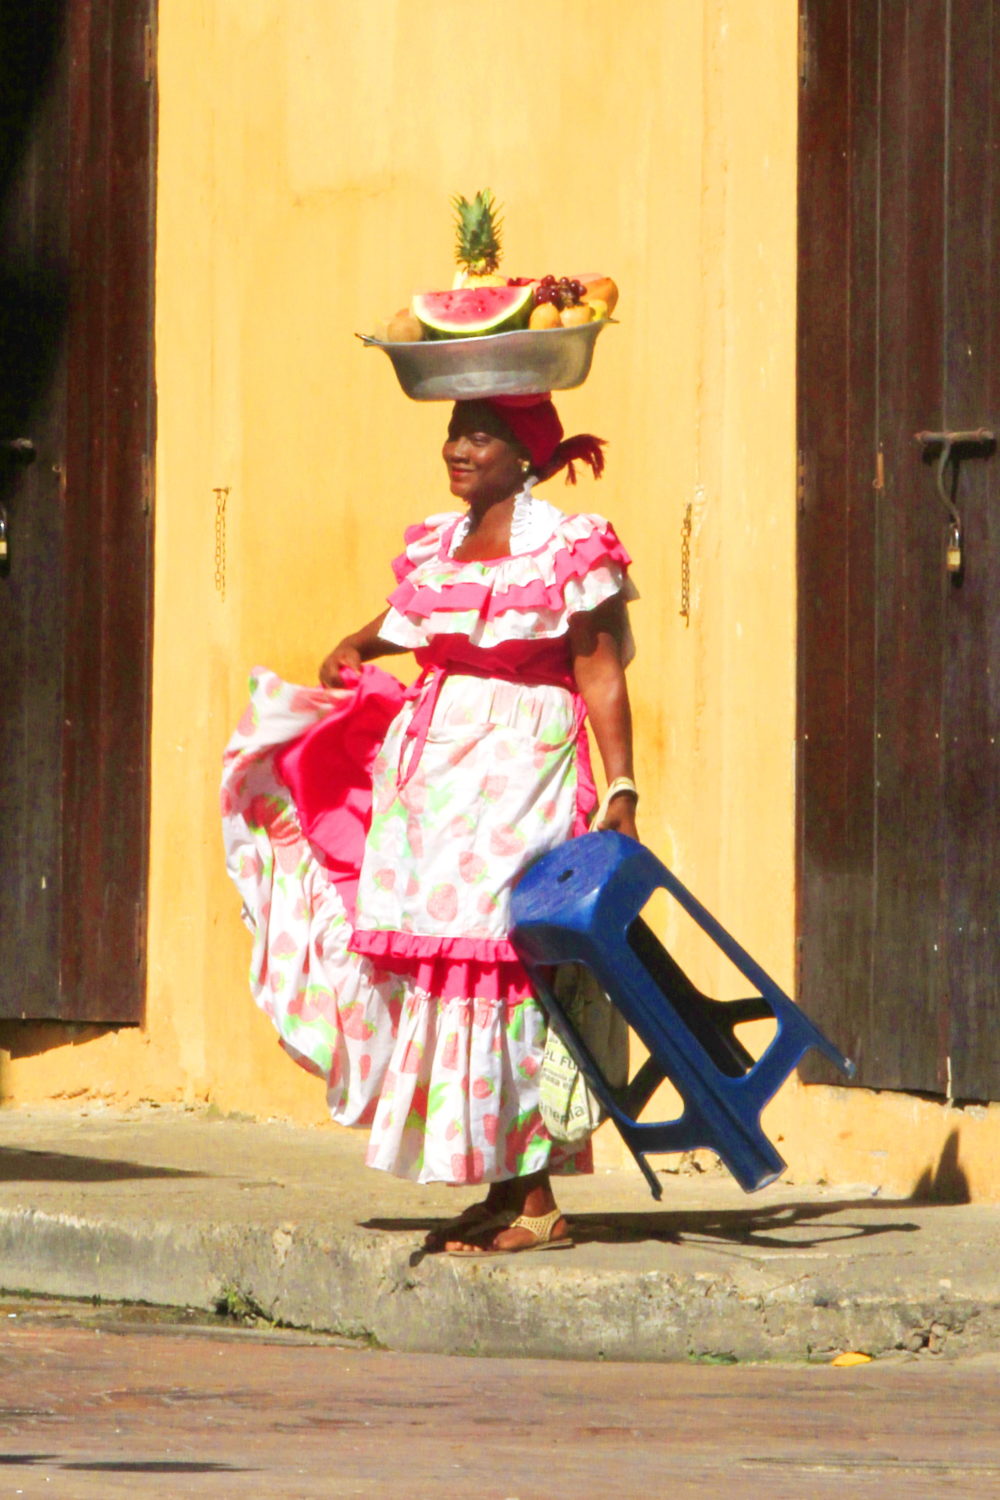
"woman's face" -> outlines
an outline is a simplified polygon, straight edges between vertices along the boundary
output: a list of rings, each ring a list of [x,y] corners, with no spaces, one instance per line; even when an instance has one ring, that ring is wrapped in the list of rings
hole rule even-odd
[[[457,404],[454,409],[443,449],[443,456],[448,470],[451,492],[471,506],[487,504],[507,498],[522,488],[525,476],[522,466],[523,452],[513,441],[501,419],[485,403],[470,401]]]

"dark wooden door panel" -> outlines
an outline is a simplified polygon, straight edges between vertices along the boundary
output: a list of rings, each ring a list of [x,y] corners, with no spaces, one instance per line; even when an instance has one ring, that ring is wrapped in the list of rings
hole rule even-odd
[[[851,321],[850,312],[870,270],[872,250],[861,231],[875,205],[877,58],[853,43],[845,8],[825,7],[817,14],[811,40],[810,109],[803,112],[800,147],[802,212],[800,278],[801,479],[798,578],[800,608],[805,620],[799,655],[800,780],[811,792],[799,800],[800,910],[822,909],[826,918],[802,952],[801,991],[809,997],[834,972],[844,977],[842,989],[825,988],[827,1026],[853,1058],[866,1034],[847,998],[867,994],[871,950],[857,919],[868,908],[872,861],[871,742],[855,700],[871,692],[871,631],[868,617],[850,602],[873,588],[873,534],[870,498],[875,437],[875,319]],[[839,118],[841,102],[856,82],[857,114],[837,151],[825,149],[830,117]]]
[[[1000,713],[1000,499],[995,461],[971,456],[960,467],[955,498],[962,517],[965,566],[960,586],[950,589],[945,612],[942,811],[946,853],[943,880],[949,1091],[961,1097],[995,1097],[1000,1071]],[[953,33],[948,91],[950,236],[944,287],[947,321],[945,351],[945,426],[959,428],[1000,424],[1000,400],[996,313],[1000,282],[995,265],[1000,246],[1000,185],[996,159],[1000,144],[997,113],[1000,82],[1000,15],[981,0],[952,0]]]
[[[1000,1096],[997,783],[998,567],[995,466],[983,461],[963,463],[958,484],[966,531],[966,571],[958,582],[943,567],[946,513],[914,435],[918,429],[994,427],[1000,419],[994,344],[998,201],[995,187],[998,0],[883,0],[879,3],[809,0],[808,69],[802,95],[800,190],[800,437],[804,483],[800,502],[799,877],[800,992],[803,1002],[859,1063],[858,1083],[977,1097]]]
[[[123,1022],[141,1020],[144,982],[150,560],[149,456],[152,450],[152,82],[147,76],[149,5],[143,0],[48,0],[31,6],[0,0],[0,94],[4,125],[0,156],[0,329],[3,365],[0,433],[33,437],[39,450],[35,465],[15,475],[0,464],[0,486],[7,485],[11,523],[10,572],[0,580],[0,660],[5,705],[0,730],[0,794],[4,824],[4,877],[0,903],[0,1016]]]
[[[62,907],[63,986],[78,1016],[91,1019],[138,1020],[144,975],[148,706],[151,536],[148,464],[152,449],[151,346],[152,312],[152,153],[150,85],[145,81],[146,53],[142,10],[133,0],[91,0],[70,8],[77,73],[70,189],[73,217],[72,263],[76,293],[72,310],[68,391],[69,497],[87,488],[89,504],[67,506],[67,553],[82,563],[67,572],[67,609],[80,626],[73,651],[67,653],[65,691],[64,796],[77,814],[64,832],[65,878],[79,898]],[[95,588],[95,572],[106,584]]]
[[[68,150],[68,60],[61,5],[52,0],[32,7],[6,0],[0,6],[0,296],[0,440],[29,439],[35,446],[34,462],[26,466],[0,445],[0,500],[9,516],[8,574],[0,579],[0,816],[2,820],[2,874],[0,878],[0,1002],[3,1014],[44,1014],[59,990],[59,966],[63,593],[61,485],[65,461],[65,351],[68,308],[68,247],[65,206]]]
[[[946,7],[934,0],[872,7],[873,20],[859,32],[876,25],[880,83],[878,204],[867,231],[876,248],[879,333],[876,370],[879,444],[884,456],[885,489],[875,497],[877,535],[873,720],[876,854],[869,1047],[863,1076],[877,1087],[944,1090],[940,1056],[941,1001],[945,985],[940,931],[942,611],[947,580],[942,565],[942,521],[913,436],[919,428],[938,428],[941,418],[942,268],[945,230],[943,60],[946,54]]]

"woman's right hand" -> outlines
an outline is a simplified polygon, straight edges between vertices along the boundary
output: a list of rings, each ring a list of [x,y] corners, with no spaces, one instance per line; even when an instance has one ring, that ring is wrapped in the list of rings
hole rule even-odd
[[[386,609],[355,632],[344,637],[325,659],[319,669],[320,682],[324,687],[336,689],[347,687],[343,675],[345,671],[356,675],[360,673],[362,663],[381,656],[398,654],[408,649],[382,639],[378,632],[388,613]]]
[[[329,689],[347,687],[342,675],[345,670],[355,673],[360,673],[362,658],[357,646],[342,642],[326,657],[319,669],[319,678],[322,685]]]

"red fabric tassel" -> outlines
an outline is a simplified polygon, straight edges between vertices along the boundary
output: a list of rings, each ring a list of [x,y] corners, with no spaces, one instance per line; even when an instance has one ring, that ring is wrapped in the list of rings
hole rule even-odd
[[[550,458],[543,466],[539,479],[547,479],[563,468],[567,469],[566,483],[577,484],[575,461],[586,463],[590,467],[595,479],[599,479],[604,471],[605,459],[603,452],[605,441],[590,434],[578,434],[560,443]]]

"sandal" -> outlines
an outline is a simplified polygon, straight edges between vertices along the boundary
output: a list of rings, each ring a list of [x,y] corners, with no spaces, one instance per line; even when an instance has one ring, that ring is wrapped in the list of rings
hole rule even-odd
[[[557,1208],[547,1214],[536,1217],[521,1215],[496,1227],[504,1227],[525,1229],[535,1236],[535,1243],[517,1247],[462,1250],[455,1250],[444,1252],[456,1258],[477,1259],[536,1251],[572,1248],[574,1242],[568,1234],[554,1239],[552,1233],[554,1226],[563,1216],[562,1211]],[[481,1233],[487,1226],[478,1225],[476,1232]]]
[[[457,1217],[438,1228],[428,1231],[425,1240],[425,1248],[430,1253],[440,1253],[449,1239],[461,1238],[470,1231],[477,1234],[496,1229],[510,1227],[512,1210],[493,1211],[484,1203],[471,1204]]]

